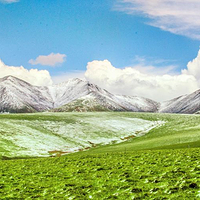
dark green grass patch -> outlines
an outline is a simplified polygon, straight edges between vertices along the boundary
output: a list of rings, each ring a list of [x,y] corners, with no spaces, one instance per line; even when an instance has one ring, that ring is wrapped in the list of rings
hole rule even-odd
[[[196,199],[200,198],[200,162],[199,158],[200,152],[200,148],[194,149],[168,150],[151,150],[120,153],[84,154],[73,154],[57,158],[44,158],[16,160],[6,160],[0,161],[0,169],[1,173],[0,184],[0,195],[1,199],[79,199],[155,199]]]

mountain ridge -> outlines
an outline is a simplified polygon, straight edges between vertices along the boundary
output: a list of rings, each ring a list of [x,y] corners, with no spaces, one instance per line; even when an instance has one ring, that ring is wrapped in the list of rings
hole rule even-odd
[[[161,103],[147,98],[135,96],[119,95],[113,94],[106,90],[101,88],[97,85],[93,84],[88,81],[84,81],[78,78],[70,79],[62,83],[50,86],[34,86],[27,82],[13,76],[6,76],[0,79],[0,112],[31,112],[52,111],[56,112],[77,111],[121,111],[144,112],[180,113],[185,113],[189,114],[198,112],[200,109],[200,89],[188,95],[184,95]]]

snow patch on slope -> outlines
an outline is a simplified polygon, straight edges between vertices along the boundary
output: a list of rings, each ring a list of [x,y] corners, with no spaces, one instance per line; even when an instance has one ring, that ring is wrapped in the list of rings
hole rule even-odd
[[[89,148],[93,145],[104,145],[106,144],[124,142],[123,138],[131,136],[140,136],[155,127],[164,124],[160,121],[149,121],[135,118],[117,117],[115,119],[111,119],[106,117],[97,117],[87,118],[78,118],[75,123],[69,123],[65,121],[32,120],[20,120],[6,119],[0,121],[0,128],[1,132],[0,137],[1,146],[7,151],[2,155],[9,156],[49,156],[49,151],[62,151],[70,153],[80,150],[80,149]],[[6,143],[5,141],[10,141]]]
[[[169,101],[163,102],[161,105],[159,112],[168,113],[179,113],[192,114],[198,112],[200,109],[200,90],[198,90],[188,95],[184,95],[173,99]]]
[[[61,107],[69,103],[82,98],[90,98],[87,106],[94,108],[100,106],[102,110],[129,111],[142,111],[153,112],[157,111],[157,107],[156,107],[158,103],[148,99],[140,97],[131,97],[120,95],[114,95],[103,89],[94,84],[92,84],[87,81],[83,81],[77,78],[69,80],[60,84],[55,85],[46,87],[33,86],[30,84],[17,78],[12,76],[8,76],[0,79],[0,111],[5,112],[27,112],[44,111],[52,109]],[[94,102],[92,102],[92,97],[93,99]],[[85,109],[87,112],[87,107]]]

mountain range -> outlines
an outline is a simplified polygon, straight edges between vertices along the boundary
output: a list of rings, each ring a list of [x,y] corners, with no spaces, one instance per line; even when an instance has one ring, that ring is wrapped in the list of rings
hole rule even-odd
[[[20,79],[13,76],[7,76],[0,79],[0,112],[31,112],[52,111],[56,112],[77,111],[121,111],[144,112],[152,112],[175,113],[187,113],[191,114],[200,111],[200,89],[191,94],[178,97],[174,99],[160,103],[147,98],[134,96],[116,95],[111,93],[106,90],[101,88],[96,85],[89,82],[81,80],[77,78],[69,80],[60,84],[49,86],[34,86]]]

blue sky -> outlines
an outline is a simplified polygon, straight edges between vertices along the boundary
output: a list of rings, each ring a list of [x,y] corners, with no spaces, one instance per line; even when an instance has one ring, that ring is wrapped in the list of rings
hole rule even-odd
[[[108,0],[98,1],[90,0],[82,1],[78,0],[68,1],[64,0],[54,1],[45,0],[41,1],[33,0],[34,1],[22,0],[17,3],[5,4],[0,4],[0,14],[1,18],[0,23],[0,42],[1,46],[0,51],[0,57],[7,65],[22,65],[28,68],[32,68],[28,61],[41,55],[48,55],[52,52],[66,54],[67,56],[66,62],[62,64],[59,68],[53,69],[43,66],[36,66],[40,69],[48,69],[52,75],[58,71],[79,70],[84,70],[88,61],[108,59],[115,67],[123,67],[134,64],[136,56],[146,57],[152,60],[158,60],[159,59],[168,60],[170,64],[174,63],[181,68],[185,68],[188,61],[195,57],[199,48],[199,41],[182,36],[176,35],[145,24],[149,20],[140,15],[131,15],[115,10],[116,1]]]
[[[188,62],[193,60],[197,55],[200,43],[200,37],[198,33],[200,25],[193,22],[199,19],[196,9],[192,10],[194,6],[188,8],[187,3],[191,5],[189,0],[183,6],[180,0],[175,0],[171,8],[169,8],[161,2],[171,3],[171,0],[165,1],[152,1],[155,5],[151,5],[143,0],[103,0],[101,1],[89,0],[82,1],[78,0],[60,0],[56,1],[50,0],[21,0],[17,1],[13,0],[0,0],[0,59],[8,66],[22,66],[28,70],[32,69],[47,70],[52,77],[58,77],[64,75],[85,72],[87,63],[96,60],[100,61],[107,60],[116,68],[123,69],[128,66],[135,66],[143,72],[138,65],[152,67],[154,72],[158,69],[173,67],[169,74],[176,74],[187,68]],[[198,8],[200,7],[198,1],[193,0],[193,4]],[[166,15],[160,14],[156,8],[160,6],[160,11],[166,12]],[[193,12],[191,16],[187,17],[189,13],[182,13],[187,10]],[[173,13],[169,13],[172,9]],[[49,55],[53,55],[50,59]],[[96,81],[87,77],[90,80]]]

